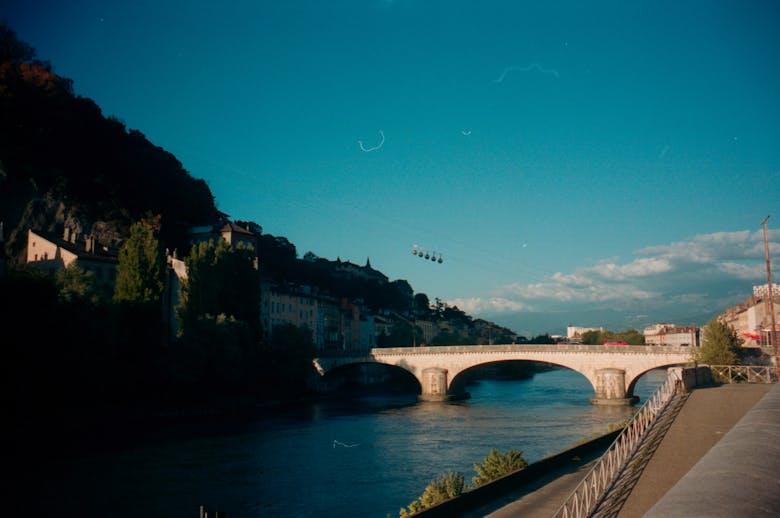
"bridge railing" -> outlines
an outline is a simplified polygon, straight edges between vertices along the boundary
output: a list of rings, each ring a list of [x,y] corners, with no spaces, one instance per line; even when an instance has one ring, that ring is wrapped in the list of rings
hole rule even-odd
[[[677,393],[682,390],[682,381],[673,370],[664,382],[636,413],[621,433],[554,515],[554,518],[578,518],[590,516],[612,485],[643,439],[647,431]]]
[[[618,353],[623,354],[682,354],[690,355],[692,351],[691,347],[683,346],[662,346],[634,345],[622,347],[608,347],[601,345],[576,345],[522,344],[504,344],[500,345],[472,345],[440,346],[394,347],[372,348],[368,353],[372,355],[392,355],[396,354],[413,355],[422,355],[448,353],[475,353],[488,352],[492,353],[541,352],[583,353],[612,354]],[[354,355],[359,353],[340,353]]]
[[[711,365],[710,368],[714,379],[723,383],[773,383],[778,381],[777,372],[777,368],[770,366],[731,365]]]

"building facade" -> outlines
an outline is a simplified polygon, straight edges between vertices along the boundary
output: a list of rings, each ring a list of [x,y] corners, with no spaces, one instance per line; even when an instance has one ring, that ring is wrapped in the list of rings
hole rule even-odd
[[[369,314],[360,304],[321,294],[309,286],[291,285],[281,285],[265,278],[261,283],[261,321],[265,338],[271,342],[274,338],[274,329],[283,325],[291,325],[309,330],[314,345],[318,354],[334,354],[339,353],[362,354],[376,346],[376,330],[374,324],[374,316]]]
[[[671,346],[691,346],[698,347],[700,344],[700,328],[697,326],[681,326],[669,323],[658,323],[647,327],[643,331],[646,345]]]
[[[720,317],[723,322],[731,326],[744,341],[743,346],[748,347],[759,347],[766,348],[771,347],[770,332],[772,323],[768,293],[768,284],[753,287],[754,294],[747,298],[741,303],[727,309]],[[780,286],[773,284],[772,289],[773,300],[772,304],[775,315],[775,325],[780,321]]]
[[[115,285],[118,256],[110,250],[97,246],[94,237],[90,236],[82,237],[66,228],[61,238],[51,234],[28,229],[26,261],[28,265],[45,271],[52,275],[58,270],[64,269],[74,265],[93,274],[95,282],[95,289],[99,296],[105,300],[109,299],[113,296]]]

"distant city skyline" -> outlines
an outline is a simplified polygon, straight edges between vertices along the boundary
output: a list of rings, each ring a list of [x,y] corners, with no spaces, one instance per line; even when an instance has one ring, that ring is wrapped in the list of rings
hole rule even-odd
[[[112,114],[176,156],[194,177],[206,179],[223,213],[260,224],[266,233],[287,237],[299,252],[371,265],[394,279],[407,279],[414,289],[524,334],[563,332],[568,324],[624,330],[662,321],[695,325],[752,295],[752,286],[767,283],[760,221],[768,215],[772,259],[780,265],[780,70],[780,6],[773,3],[667,2],[544,3],[387,0],[335,2],[232,2],[227,6],[202,1],[132,2],[86,0],[75,4],[40,0],[12,1],[0,15],[60,75],[73,79],[76,94],[94,99],[107,117]],[[442,256],[441,264],[412,254],[414,247]]]

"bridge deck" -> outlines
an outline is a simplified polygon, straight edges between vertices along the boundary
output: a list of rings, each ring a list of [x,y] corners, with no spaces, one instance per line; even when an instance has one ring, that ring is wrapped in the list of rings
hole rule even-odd
[[[633,354],[637,353],[646,354],[667,354],[692,353],[692,348],[685,346],[664,346],[636,345],[619,347],[598,345],[564,345],[526,344],[520,345],[512,344],[504,345],[474,345],[406,347],[372,348],[369,355],[401,355],[457,354],[480,353],[490,353],[545,352],[582,353]]]

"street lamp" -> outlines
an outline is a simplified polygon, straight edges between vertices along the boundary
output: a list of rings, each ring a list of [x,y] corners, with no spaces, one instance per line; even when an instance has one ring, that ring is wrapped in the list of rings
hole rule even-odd
[[[778,375],[778,352],[776,338],[776,322],[773,303],[773,288],[772,284],[770,260],[766,223],[769,218],[769,214],[762,222],[764,243],[765,247],[765,255],[768,287],[768,310],[770,314],[771,328],[769,335],[770,343],[773,349],[774,356],[773,359],[776,378]]]

